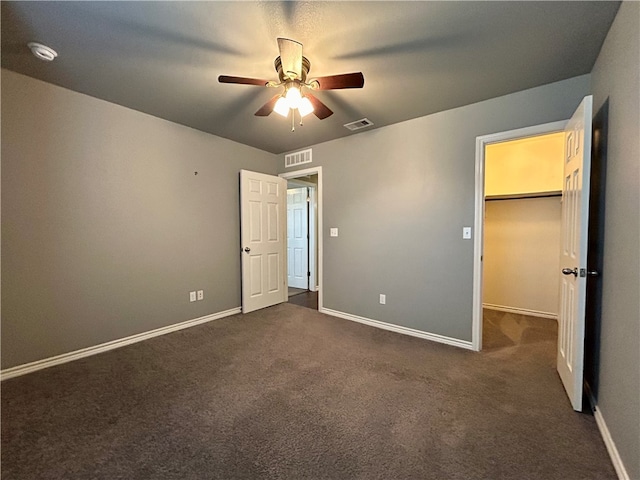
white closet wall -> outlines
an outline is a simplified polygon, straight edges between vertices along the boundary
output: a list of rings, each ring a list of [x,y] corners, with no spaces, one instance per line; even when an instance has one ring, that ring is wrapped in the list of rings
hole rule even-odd
[[[560,197],[490,201],[485,202],[485,230],[484,269],[484,295],[483,302],[487,308],[497,308],[519,311],[523,313],[556,318],[558,311],[558,283],[561,207]]]

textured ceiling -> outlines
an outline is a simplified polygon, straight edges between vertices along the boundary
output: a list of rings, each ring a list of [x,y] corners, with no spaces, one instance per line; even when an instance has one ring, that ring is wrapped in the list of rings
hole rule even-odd
[[[379,127],[590,72],[620,2],[269,2],[2,2],[2,67],[58,85],[271,152],[279,153],[352,134],[343,124],[366,117]],[[278,54],[276,39],[281,35],[304,43],[304,54],[312,63],[309,77],[363,71],[366,85],[360,90],[321,91],[315,94],[336,113],[322,122],[311,114],[292,134],[290,121],[277,115],[256,118],[253,113],[276,93],[274,89],[217,83],[218,74],[276,79],[273,61]],[[52,64],[33,58],[25,43],[39,41],[57,50],[60,55]]]

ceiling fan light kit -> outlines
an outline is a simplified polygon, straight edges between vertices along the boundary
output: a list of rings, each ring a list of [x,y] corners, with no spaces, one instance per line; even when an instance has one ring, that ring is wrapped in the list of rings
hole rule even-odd
[[[297,110],[300,116],[304,117],[315,110],[309,99],[301,94],[300,87],[293,82],[290,82],[290,84],[285,86],[285,93],[278,98],[273,108],[274,111],[284,117],[288,116],[290,110]]]
[[[285,97],[281,96],[277,101],[275,105],[274,106],[273,111],[284,117],[288,117],[290,107]]]
[[[299,106],[298,107],[298,111],[301,117],[304,117],[314,111],[314,108],[310,101],[307,97],[303,97],[300,102]]]
[[[280,94],[275,96],[255,113],[256,116],[267,116],[273,111],[285,117],[292,111],[292,124],[294,123],[295,111],[297,111],[301,118],[311,113],[321,120],[334,114],[329,108],[310,92],[303,93],[302,89],[313,90],[326,90],[352,88],[362,88],[364,84],[364,77],[362,72],[320,77],[307,82],[307,78],[311,65],[309,60],[302,55],[302,44],[293,40],[282,38],[277,38],[280,55],[274,60],[274,66],[278,74],[279,82],[250,78],[220,75],[217,81],[224,83],[263,86],[273,88],[284,87],[284,91]]]

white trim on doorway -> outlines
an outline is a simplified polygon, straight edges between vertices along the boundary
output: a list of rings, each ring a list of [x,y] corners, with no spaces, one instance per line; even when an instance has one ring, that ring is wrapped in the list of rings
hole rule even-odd
[[[484,228],[484,191],[485,147],[490,144],[563,131],[567,121],[559,121],[550,123],[512,130],[476,137],[475,174],[475,208],[474,229],[475,233],[474,244],[473,287],[472,330],[472,349],[479,352],[482,348],[482,286],[483,270],[482,263]]]
[[[308,218],[309,224],[309,229],[308,233],[309,237],[308,248],[310,253],[309,256],[309,290],[313,292],[318,291],[317,272],[317,266],[318,260],[316,257],[316,240],[318,236],[317,225],[317,184],[312,187],[309,187],[309,205],[310,205]]]
[[[280,177],[288,180],[292,180],[311,175],[317,175],[318,179],[316,192],[317,198],[317,220],[318,228],[316,234],[318,245],[318,254],[316,264],[318,279],[318,283],[317,287],[318,293],[318,310],[322,311],[323,299],[323,223],[323,195],[322,166],[313,167],[279,174]]]

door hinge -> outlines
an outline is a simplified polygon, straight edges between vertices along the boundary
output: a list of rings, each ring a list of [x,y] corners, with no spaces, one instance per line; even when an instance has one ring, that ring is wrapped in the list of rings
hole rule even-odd
[[[310,271],[308,271],[307,276],[310,277]]]

